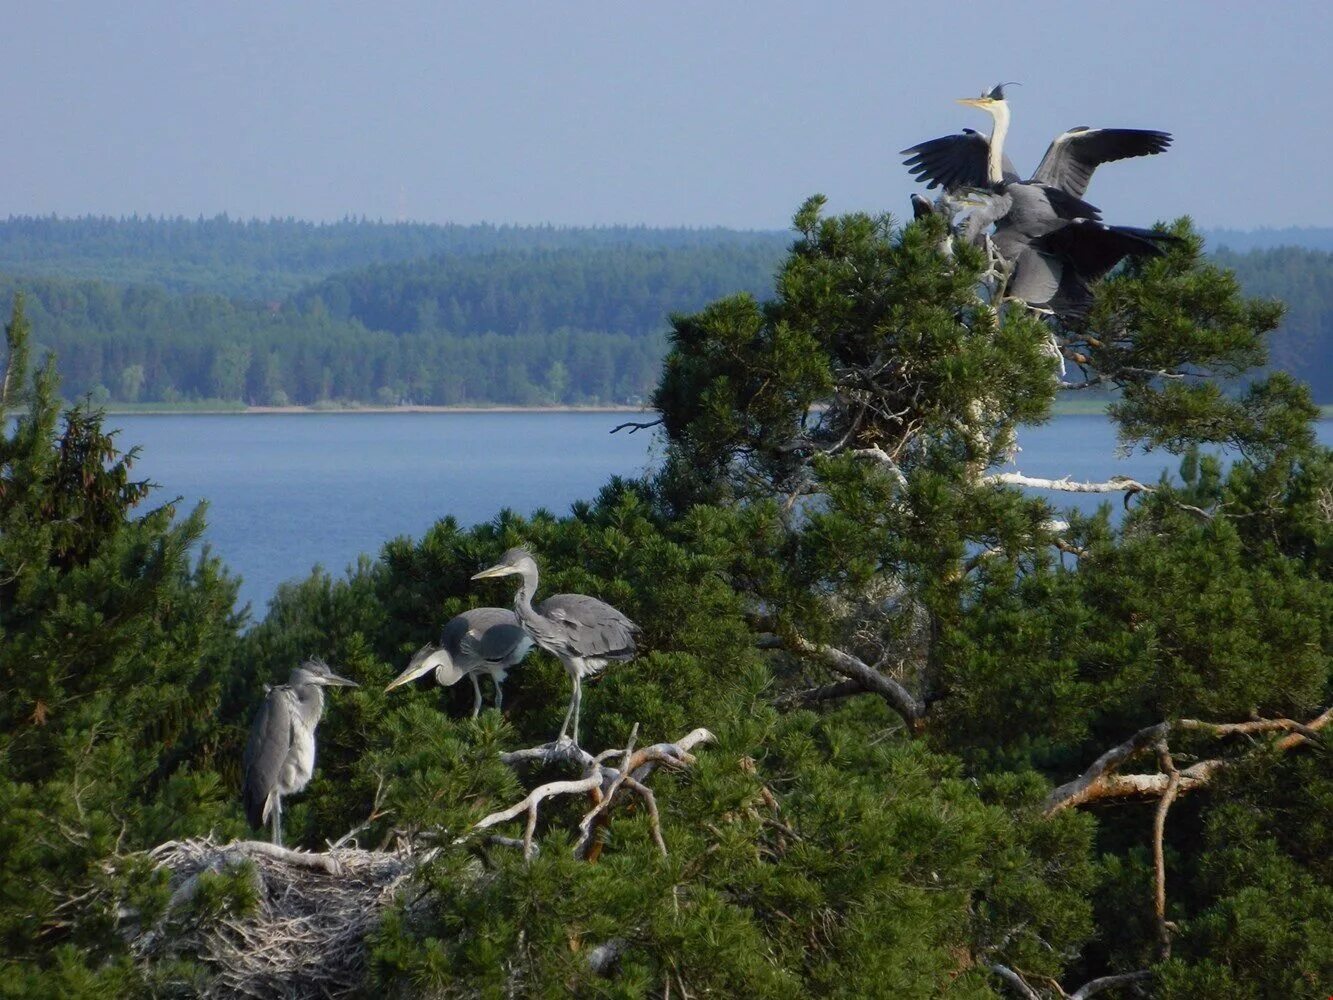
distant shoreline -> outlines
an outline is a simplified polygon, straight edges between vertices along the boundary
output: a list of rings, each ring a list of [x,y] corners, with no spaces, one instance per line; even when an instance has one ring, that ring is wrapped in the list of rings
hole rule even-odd
[[[149,408],[126,406],[102,407],[109,416],[206,415],[326,415],[349,414],[473,414],[496,413],[621,413],[640,414],[653,412],[639,407],[615,405],[564,406],[550,405],[533,406],[503,405],[486,406],[478,405],[423,405],[394,406],[356,405],[322,407],[318,406],[253,406],[219,407],[164,406]]]
[[[494,405],[419,405],[385,406],[349,404],[342,406],[202,406],[163,404],[150,407],[138,407],[114,404],[101,407],[109,416],[254,415],[397,414],[479,414],[494,413],[517,414],[566,413],[605,414],[637,414],[654,417],[657,411],[642,407],[623,405],[550,405],[528,406],[500,404]],[[1081,400],[1056,400],[1051,416],[1094,415],[1104,413],[1110,401],[1085,399]],[[1333,419],[1333,404],[1319,404],[1320,419]]]

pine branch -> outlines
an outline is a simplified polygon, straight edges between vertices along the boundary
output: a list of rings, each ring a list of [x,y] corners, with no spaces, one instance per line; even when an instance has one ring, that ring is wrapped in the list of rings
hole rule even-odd
[[[1286,733],[1271,744],[1272,748],[1283,752],[1319,739],[1319,732],[1333,720],[1333,707],[1306,724],[1284,718],[1252,720],[1240,723],[1213,723],[1189,719],[1163,722],[1140,730],[1123,743],[1105,752],[1079,777],[1053,790],[1046,801],[1044,813],[1048,817],[1064,809],[1106,799],[1141,797],[1155,798],[1165,795],[1173,779],[1167,773],[1119,775],[1119,769],[1130,760],[1167,739],[1173,730],[1201,732],[1218,738],[1234,735],[1252,735],[1268,733]],[[1235,762],[1229,759],[1215,758],[1200,761],[1179,772],[1173,797],[1208,785],[1215,774]]]
[[[760,643],[764,648],[785,648],[819,658],[827,666],[860,685],[863,690],[880,695],[908,724],[914,732],[920,732],[927,709],[925,702],[917,699],[900,683],[877,670],[852,654],[825,644],[817,644],[793,634],[789,639],[776,637],[770,642]]]

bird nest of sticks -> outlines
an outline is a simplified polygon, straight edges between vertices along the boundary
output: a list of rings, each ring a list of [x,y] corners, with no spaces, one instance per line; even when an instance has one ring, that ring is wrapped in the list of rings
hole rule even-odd
[[[246,841],[219,844],[208,838],[166,842],[147,854],[157,866],[170,872],[171,899],[164,917],[131,942],[137,957],[147,961],[168,957],[192,958],[208,966],[210,978],[206,996],[280,997],[345,996],[363,983],[365,941],[398,889],[431,854],[393,853],[339,847],[322,854],[295,851],[264,842]],[[180,919],[201,888],[201,877],[239,870],[249,871],[257,908],[243,916],[224,915],[212,920]]]
[[[209,979],[203,995],[218,997],[342,997],[364,987],[366,939],[415,871],[445,847],[417,851],[404,839],[396,852],[372,851],[347,846],[351,833],[325,852],[304,852],[254,840],[220,844],[210,838],[166,842],[145,855],[154,866],[169,873],[170,900],[163,915],[148,927],[125,923],[135,956],[145,964],[172,958],[191,959],[205,965]],[[509,765],[535,764],[578,769],[580,777],[541,783],[515,805],[484,817],[453,843],[458,846],[475,838],[516,847],[530,860],[537,852],[534,836],[540,807],[561,796],[583,796],[589,804],[579,824],[574,854],[594,862],[603,846],[613,807],[637,800],[646,809],[654,842],[666,854],[653,792],[645,784],[659,766],[676,772],[695,763],[691,750],[715,739],[707,729],[697,729],[677,741],[636,748],[637,724],[625,746],[593,755],[566,740],[500,755]],[[194,904],[203,897],[209,876],[238,876],[249,879],[254,907],[201,914]],[[611,941],[589,951],[587,959],[592,970],[603,974],[624,942]],[[493,828],[523,816],[526,821],[522,838],[500,836]]]

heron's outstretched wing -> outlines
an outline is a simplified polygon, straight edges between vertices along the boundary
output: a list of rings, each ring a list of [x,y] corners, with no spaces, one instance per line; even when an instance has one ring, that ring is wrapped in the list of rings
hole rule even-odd
[[[1083,279],[1090,280],[1101,278],[1126,257],[1161,256],[1165,253],[1162,244],[1178,241],[1178,237],[1134,227],[1107,225],[1103,223],[1083,219],[1074,221],[1034,242],[1041,250],[1058,255],[1069,262]]]
[[[1095,170],[1100,164],[1128,158],[1162,153],[1171,145],[1172,137],[1169,133],[1153,130],[1131,129],[1095,129],[1080,127],[1065,132],[1052,142],[1031,179],[1080,197],[1085,193]]]
[[[277,686],[269,691],[254,720],[243,757],[243,800],[248,822],[255,828],[260,828],[267,821],[271,796],[277,789],[282,768],[292,745],[294,712],[290,689],[285,686]]]
[[[538,610],[540,614],[560,624],[565,633],[569,648],[576,656],[610,660],[626,660],[632,658],[636,652],[635,634],[639,627],[622,613],[604,602],[585,595],[569,594],[556,594],[542,602]]]
[[[926,141],[899,152],[909,157],[904,161],[910,173],[930,189],[938,186],[950,191],[965,187],[981,188],[989,186],[988,171],[989,139],[972,129],[964,129],[960,133]],[[1002,175],[1007,182],[1020,179],[1006,155],[1003,160]]]

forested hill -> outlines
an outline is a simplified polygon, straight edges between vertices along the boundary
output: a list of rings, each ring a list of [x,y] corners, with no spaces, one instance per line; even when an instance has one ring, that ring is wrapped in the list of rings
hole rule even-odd
[[[681,229],[399,226],[351,221],[325,226],[294,222],[19,219],[0,224],[0,307],[19,289],[26,291],[36,342],[59,353],[66,394],[129,402],[223,399],[258,404],[309,404],[325,400],[370,403],[633,403],[646,397],[658,376],[669,312],[690,310],[737,290],[767,297],[790,234]],[[1215,255],[1236,272],[1247,294],[1284,299],[1289,308],[1282,333],[1272,340],[1273,362],[1310,382],[1319,401],[1333,402],[1333,253],[1289,247]]]
[[[785,232],[751,232],[714,228],[650,228],[642,226],[578,227],[388,223],[349,218],[335,223],[314,223],[291,219],[233,220],[224,215],[211,218],[11,217],[0,221],[0,275],[98,279],[120,284],[154,284],[173,291],[207,292],[256,300],[281,299],[305,285],[336,273],[375,264],[420,259],[440,254],[463,255],[532,250],[587,250],[623,246],[671,249],[763,244],[771,247],[776,258],[790,240]]]
[[[620,403],[641,401],[655,383],[665,347],[666,316],[738,291],[769,294],[780,249],[762,241],[652,249],[630,245],[579,250],[507,251],[476,256],[440,255],[421,263],[377,266],[327,280],[283,302],[255,303],[202,293],[174,294],[159,287],[59,278],[0,278],[0,298],[24,290],[38,344],[59,354],[66,391],[119,401],[242,400],[254,404],[308,404],[326,400],[452,405],[470,403]]]
[[[1333,228],[1323,227],[1300,227],[1266,228],[1252,230],[1216,229],[1204,231],[1208,247],[1213,250],[1224,249],[1239,253],[1244,253],[1253,250],[1266,250],[1289,247],[1328,251],[1333,251]]]
[[[329,278],[295,295],[292,303],[303,312],[325,308],[335,319],[355,319],[368,328],[398,333],[429,332],[468,336],[485,333],[530,334],[572,329],[643,336],[660,333],[670,312],[693,310],[712,300],[742,290],[762,297],[770,294],[778,262],[789,238],[781,242],[762,239],[747,243],[676,248],[613,247],[467,256],[445,255],[407,263],[377,266]]]

